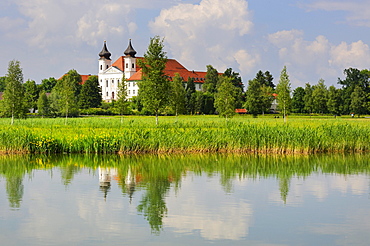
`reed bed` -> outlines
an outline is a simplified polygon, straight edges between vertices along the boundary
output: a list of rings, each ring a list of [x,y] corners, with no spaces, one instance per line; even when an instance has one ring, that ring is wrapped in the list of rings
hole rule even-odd
[[[158,153],[187,152],[240,152],[285,154],[338,153],[370,152],[370,120],[364,119],[356,121],[351,119],[318,119],[314,120],[302,118],[290,119],[286,125],[282,121],[269,118],[254,119],[245,117],[237,117],[227,122],[223,119],[216,117],[190,116],[181,117],[177,120],[173,117],[162,117],[160,123],[157,127],[152,117],[126,117],[122,124],[119,117],[110,117],[102,118],[94,117],[69,119],[66,126],[63,119],[30,119],[17,121],[12,127],[6,119],[0,119],[0,152],[5,153]]]

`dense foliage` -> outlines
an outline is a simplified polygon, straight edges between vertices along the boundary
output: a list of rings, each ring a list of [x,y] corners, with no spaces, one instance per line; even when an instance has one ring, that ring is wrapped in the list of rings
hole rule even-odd
[[[370,152],[370,129],[368,119],[339,119],[329,118],[312,121],[302,118],[291,118],[287,124],[280,119],[268,118],[252,118],[238,117],[226,122],[216,116],[210,117],[201,116],[181,117],[178,121],[171,117],[164,117],[159,125],[155,124],[152,117],[127,116],[125,121],[121,123],[119,118],[77,118],[69,119],[69,125],[64,125],[63,119],[30,119],[18,121],[11,127],[6,120],[0,118],[0,151],[7,152],[54,153],[90,153],[161,152],[215,152],[219,151],[242,152],[271,153],[309,153],[332,152]]]

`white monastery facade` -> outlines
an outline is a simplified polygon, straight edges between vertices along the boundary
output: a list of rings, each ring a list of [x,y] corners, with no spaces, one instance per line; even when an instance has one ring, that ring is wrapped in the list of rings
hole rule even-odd
[[[124,75],[127,81],[127,95],[128,99],[138,95],[139,88],[137,82],[142,80],[142,71],[136,62],[139,60],[144,58],[140,57],[136,57],[136,52],[133,47],[130,40],[127,48],[124,52],[124,56],[119,57],[116,61],[112,63],[111,54],[107,49],[107,45],[105,41],[102,49],[99,55],[99,66],[98,79],[101,87],[102,97],[104,101],[110,102],[117,99],[118,86]],[[196,90],[201,90],[205,79],[206,72],[189,71],[177,61],[173,59],[168,59],[166,64],[165,73],[169,78],[171,80],[178,72],[185,82],[189,77],[194,79]]]

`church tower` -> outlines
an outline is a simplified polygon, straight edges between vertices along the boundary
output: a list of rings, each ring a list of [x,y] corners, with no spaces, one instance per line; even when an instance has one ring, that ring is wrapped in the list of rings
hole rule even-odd
[[[124,52],[125,55],[124,60],[125,63],[124,68],[125,78],[127,79],[131,77],[135,72],[136,74],[136,58],[135,56],[137,52],[136,52],[132,46],[131,42],[131,38],[129,41],[129,44],[127,48]]]
[[[100,57],[99,62],[99,73],[101,73],[111,66],[111,60],[110,58],[111,54],[108,50],[106,45],[106,41],[104,41],[104,45],[101,52],[99,54]]]

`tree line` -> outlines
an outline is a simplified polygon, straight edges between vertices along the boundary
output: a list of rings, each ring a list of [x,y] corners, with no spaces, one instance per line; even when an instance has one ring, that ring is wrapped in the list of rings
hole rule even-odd
[[[157,123],[159,114],[175,115],[184,114],[216,114],[228,118],[234,116],[236,108],[245,108],[247,112],[256,117],[260,114],[270,113],[272,103],[276,98],[279,111],[284,115],[290,113],[313,114],[311,113],[324,114],[330,113],[334,115],[351,114],[362,115],[370,113],[370,71],[350,68],[344,70],[345,80],[338,79],[339,88],[332,86],[327,88],[324,80],[320,79],[316,85],[306,84],[305,88],[298,87],[292,91],[286,66],[282,69],[277,86],[273,83],[274,79],[269,71],[258,71],[254,79],[249,80],[246,92],[240,74],[229,68],[223,73],[219,73],[212,65],[208,65],[204,82],[201,91],[196,90],[194,79],[189,77],[186,81],[178,73],[171,78],[164,74],[167,58],[162,39],[157,36],[151,39],[143,60],[139,60],[139,65],[142,69],[142,81],[138,81],[139,89],[139,95],[127,101],[127,83],[124,77],[118,87],[117,100],[110,103],[103,102],[97,76],[91,76],[83,84],[80,76],[76,70],[71,70],[60,79],[51,78],[42,80],[41,84],[37,84],[32,79],[23,83],[23,76],[19,61],[14,60],[9,62],[8,71],[6,77],[0,77],[0,91],[3,91],[3,98],[0,102],[0,114],[4,117],[19,118],[25,117],[31,109],[37,110],[39,116],[67,117],[82,114],[133,114],[156,115]]]

